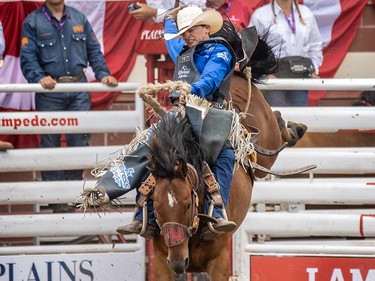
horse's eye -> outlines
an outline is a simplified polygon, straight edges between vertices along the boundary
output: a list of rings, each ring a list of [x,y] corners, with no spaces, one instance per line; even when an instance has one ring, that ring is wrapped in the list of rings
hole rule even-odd
[[[191,203],[189,203],[185,205],[185,212],[186,212],[190,209],[191,205]]]

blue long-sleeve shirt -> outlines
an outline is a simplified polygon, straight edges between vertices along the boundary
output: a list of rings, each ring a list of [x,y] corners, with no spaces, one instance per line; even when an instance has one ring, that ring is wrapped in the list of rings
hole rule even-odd
[[[22,72],[29,83],[38,83],[40,79],[48,75],[52,77],[73,76],[80,74],[83,69],[87,67],[89,63],[95,74],[96,79],[99,81],[104,77],[110,75],[109,70],[105,62],[101,47],[90,24],[84,14],[73,8],[65,5],[64,13],[60,22],[55,19],[44,3],[44,5],[32,13],[26,18],[23,24],[20,62]]]
[[[199,80],[191,84],[191,93],[200,97],[204,97],[213,94],[219,87],[224,78],[231,70],[231,63],[232,57],[228,49],[224,45],[217,43],[209,43],[198,46],[194,55],[194,62],[198,70],[202,74]],[[177,58],[185,46],[185,41],[181,38],[175,38],[167,41],[165,41],[169,53],[172,59],[176,63]],[[178,32],[176,24],[173,19],[167,19],[164,24],[164,33],[176,34]]]

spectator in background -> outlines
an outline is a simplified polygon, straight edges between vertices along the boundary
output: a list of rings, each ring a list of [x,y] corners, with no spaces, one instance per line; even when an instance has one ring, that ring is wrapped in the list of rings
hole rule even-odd
[[[281,78],[298,78],[319,77],[319,68],[323,62],[322,45],[322,41],[315,18],[309,8],[303,5],[299,5],[297,0],[271,0],[271,3],[258,8],[251,17],[251,24],[257,28],[258,34],[265,35],[267,43],[272,46],[279,48],[279,54],[280,59],[278,72],[275,76]],[[272,106],[308,106],[308,91],[304,90],[297,90],[295,91],[264,91],[264,95],[268,103]]]
[[[23,24],[20,64],[23,74],[29,83],[40,83],[44,89],[53,89],[57,83],[88,82],[83,70],[90,64],[98,81],[110,86],[117,86],[116,78],[111,76],[101,51],[101,47],[87,18],[79,11],[64,4],[64,0],[46,0],[43,6],[28,15]],[[63,93],[35,93],[36,111],[90,111],[91,97],[89,92],[65,92]],[[69,170],[65,171],[45,171],[41,172],[43,181],[82,180],[83,170]],[[65,134],[68,147],[88,146],[90,134]],[[41,148],[60,147],[61,134],[46,134],[41,136]],[[74,208],[66,204],[51,204],[52,211],[57,213],[74,211]]]
[[[240,33],[240,31],[249,26],[251,14],[250,8],[248,3],[243,0],[207,0],[206,3],[207,8],[211,8],[216,10],[222,14],[224,18],[228,17],[232,23]]]
[[[4,36],[3,29],[1,21],[0,22],[0,67],[2,67],[4,62],[3,60],[3,56],[5,48],[5,41]],[[1,141],[0,139],[0,151],[4,151],[8,149],[12,149],[13,147],[14,146],[10,143],[5,141]]]
[[[205,8],[206,0],[190,0],[184,1],[166,0],[162,1],[158,0],[147,0],[146,2],[147,4],[137,2],[136,5],[140,8],[128,12],[136,19],[139,20],[147,20],[152,19],[153,21],[158,23],[163,22],[165,17],[169,10],[173,9],[174,7],[183,6],[196,6],[201,8]]]
[[[374,106],[375,104],[375,91],[363,91],[360,95],[358,100],[353,103],[352,105],[355,106]]]

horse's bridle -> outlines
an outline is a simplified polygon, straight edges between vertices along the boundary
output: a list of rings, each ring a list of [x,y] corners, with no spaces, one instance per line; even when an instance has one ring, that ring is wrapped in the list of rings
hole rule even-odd
[[[187,177],[192,187],[192,203],[190,224],[188,226],[175,222],[167,222],[163,224],[161,228],[161,232],[164,238],[167,247],[173,247],[179,245],[196,233],[199,225],[198,211],[199,201],[197,191],[199,184],[199,180],[197,172],[193,165],[187,163],[188,170]],[[157,214],[155,211],[155,215],[157,218]]]

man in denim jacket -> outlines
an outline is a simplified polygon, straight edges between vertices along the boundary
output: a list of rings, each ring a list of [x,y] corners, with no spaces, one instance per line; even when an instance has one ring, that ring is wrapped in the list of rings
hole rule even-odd
[[[44,5],[29,15],[25,20],[23,25],[20,63],[23,74],[29,83],[39,83],[46,89],[53,89],[57,83],[87,82],[84,70],[89,63],[95,74],[96,79],[109,86],[117,86],[117,79],[112,76],[105,62],[101,47],[94,33],[90,24],[84,14],[77,10],[64,4],[64,0],[46,0]],[[36,111],[89,111],[91,104],[91,97],[89,92],[66,92],[62,93],[35,93]],[[42,171],[42,181],[71,180],[81,180],[83,170],[68,170],[66,171]],[[67,147],[87,146],[90,134],[66,134]],[[60,147],[61,134],[41,135],[40,147]],[[70,212],[75,210],[67,205],[55,204],[50,205],[54,212]]]
[[[3,59],[3,55],[5,48],[5,41],[4,37],[2,24],[0,20],[0,67],[2,67],[4,62]],[[5,141],[1,141],[0,139],[0,151],[5,151],[5,150],[13,148],[13,145],[10,143]]]

